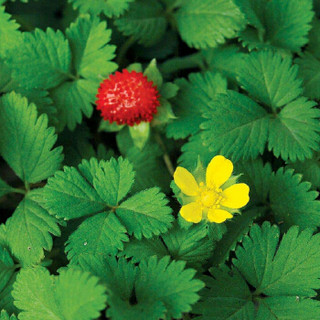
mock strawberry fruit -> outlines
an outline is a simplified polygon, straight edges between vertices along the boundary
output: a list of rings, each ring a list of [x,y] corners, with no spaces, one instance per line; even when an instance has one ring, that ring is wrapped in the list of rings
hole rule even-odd
[[[154,116],[157,112],[157,108],[160,104],[159,99],[159,94],[157,88],[152,81],[150,81],[140,72],[124,70],[122,72],[118,72],[103,81],[99,87],[96,101],[97,109],[101,111],[101,116],[110,123],[115,122],[119,125],[127,124],[127,125],[132,126],[141,122],[151,122]]]

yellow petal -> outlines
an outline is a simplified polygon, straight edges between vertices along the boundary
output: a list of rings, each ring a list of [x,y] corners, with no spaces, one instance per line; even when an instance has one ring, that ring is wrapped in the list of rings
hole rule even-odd
[[[195,179],[191,173],[189,171],[182,167],[177,167],[174,173],[174,180],[176,184],[184,194],[189,196],[193,196],[197,195],[199,187]]]
[[[218,155],[213,158],[210,162],[207,168],[206,175],[206,183],[208,187],[213,188],[218,188],[226,182],[230,177],[232,173],[233,169],[233,165],[231,161],[220,155]]]
[[[246,205],[249,201],[249,186],[243,183],[239,183],[231,186],[223,191],[221,205],[222,205],[229,208],[237,209],[242,207]]]
[[[219,209],[209,209],[208,212],[208,219],[210,222],[221,223],[233,217],[232,214],[225,210]]]
[[[193,202],[183,206],[182,207],[180,211],[181,216],[187,221],[189,222],[198,223],[202,220],[202,210],[201,206],[197,203],[195,202]]]

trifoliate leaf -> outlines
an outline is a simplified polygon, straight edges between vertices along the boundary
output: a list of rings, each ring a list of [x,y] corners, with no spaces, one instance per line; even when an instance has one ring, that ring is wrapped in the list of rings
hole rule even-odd
[[[68,42],[60,30],[56,32],[49,28],[45,32],[37,28],[34,33],[29,33],[27,32],[23,34],[23,41],[21,45],[15,48],[15,52],[8,57],[8,64],[12,70],[12,75],[14,80],[18,81],[20,85],[28,89],[33,88],[39,88],[46,89],[55,87],[67,79],[73,79],[70,75],[71,69],[71,54]]]
[[[73,65],[77,75],[87,79],[104,79],[111,73],[116,70],[117,66],[114,62],[111,61],[114,57],[115,46],[109,44],[111,36],[111,30],[107,28],[106,21],[100,22],[98,18],[91,18],[86,15],[77,19],[76,22],[71,24],[69,29],[66,30],[66,34],[70,44],[73,60]],[[95,98],[94,96],[91,100]]]
[[[236,257],[233,261],[234,267],[230,270],[225,266],[220,269],[210,269],[213,278],[205,277],[207,290],[203,291],[203,301],[197,305],[196,312],[202,315],[199,319],[203,320],[216,319],[244,319],[248,320],[279,319],[311,319],[316,319],[320,306],[320,302],[306,298],[315,296],[316,292],[313,290],[320,288],[320,282],[318,278],[318,266],[320,238],[317,234],[313,236],[311,230],[306,230],[299,233],[298,227],[292,227],[279,242],[280,233],[279,228],[268,223],[264,223],[261,228],[257,225],[251,227],[250,233],[236,249]],[[251,293],[247,282],[251,287]]]
[[[134,262],[139,262],[144,259],[146,259],[155,254],[159,258],[170,255],[172,259],[185,261],[189,267],[200,268],[208,259],[212,254],[214,244],[212,240],[209,239],[208,234],[207,226],[203,224],[194,225],[187,229],[183,229],[176,223],[168,232],[160,236],[162,238],[157,238],[138,240],[133,240],[126,244],[124,251],[121,255],[125,255],[128,259],[132,257]]]
[[[149,239],[153,235],[159,235],[159,234],[167,231],[170,226],[173,219],[170,208],[165,205],[169,202],[160,191],[160,189],[155,187],[140,192],[121,203],[116,210],[116,213],[130,234],[134,234],[134,236],[140,240],[143,236]]]
[[[134,234],[137,238],[141,238],[142,235],[150,238],[152,235],[167,231],[170,226],[173,219],[170,208],[166,204],[168,202],[158,188],[153,188],[143,191],[120,203],[130,190],[133,183],[134,173],[131,165],[128,160],[124,160],[120,157],[117,161],[113,158],[109,161],[98,161],[94,158],[89,161],[84,160],[78,169],[71,167],[65,167],[63,172],[57,172],[53,178],[49,179],[47,184],[44,189],[44,194],[45,204],[51,214],[68,219],[72,219],[89,215],[97,214],[103,212],[110,214],[109,209],[115,210],[115,214],[117,218],[130,234]],[[120,238],[124,238],[119,233]]]
[[[254,52],[250,54],[245,58],[239,71],[239,81],[241,86],[256,100],[269,106],[274,110],[287,104],[297,98],[302,93],[301,80],[297,79],[298,69],[297,65],[292,66],[292,61],[288,58],[282,58],[280,54],[275,54],[271,51],[264,51],[260,52]]]
[[[226,80],[219,74],[209,72],[203,73],[205,74],[196,73],[189,75],[189,81],[182,79],[177,80],[176,83],[180,89],[177,96],[173,100],[173,111],[177,118],[167,125],[167,133],[168,137],[173,137],[174,139],[185,138],[190,134],[194,134],[199,131],[199,127],[203,120],[202,113],[208,110],[208,104],[215,98],[217,94],[226,92],[227,86]]]
[[[191,305],[198,300],[198,296],[197,292],[204,286],[200,280],[194,279],[195,270],[191,269],[184,269],[185,263],[181,261],[170,261],[169,257],[165,257],[159,260],[154,256],[142,261],[137,268],[132,262],[128,262],[121,258],[117,261],[112,257],[101,258],[103,257],[84,256],[80,261],[80,266],[85,270],[89,270],[95,275],[100,277],[109,290],[108,303],[110,307],[107,311],[107,315],[113,319],[118,320],[132,319],[133,314],[137,319],[146,320],[157,320],[164,317],[164,313],[168,319],[181,317],[183,312],[187,312],[191,310]],[[131,304],[130,301],[135,301],[135,304]]]
[[[272,46],[278,49],[286,50],[294,52],[298,52],[308,41],[307,35],[312,26],[310,24],[313,17],[312,4],[312,0],[273,0],[269,1],[263,0],[236,0],[236,2],[245,14],[250,25],[240,35],[244,45],[248,46],[250,50],[254,48],[264,48]]]
[[[232,0],[199,0],[197,1],[186,1],[182,2],[182,6],[175,15],[177,21],[178,29],[183,40],[191,47],[200,48],[214,47],[225,42],[225,38],[232,38],[236,36],[238,31],[239,31],[244,27],[245,21],[244,16]]]
[[[15,315],[13,315],[9,316],[7,312],[4,310],[2,310],[0,316],[0,320],[18,320]]]
[[[312,99],[320,99],[320,74],[319,70],[320,66],[320,60],[307,51],[306,53],[301,56],[301,58],[296,59],[296,63],[298,64],[299,68],[299,75],[303,80],[304,94],[308,97]]]
[[[313,290],[320,288],[320,281],[317,275],[317,270],[318,266],[317,261],[320,257],[320,253],[318,249],[320,245],[320,239],[319,235],[312,235],[312,231],[306,230],[299,233],[299,227],[291,227],[279,243],[280,232],[278,227],[272,226],[268,223],[264,223],[262,227],[255,225],[250,229],[250,237],[245,237],[242,243],[236,250],[236,258],[232,261],[236,267],[250,284],[256,289],[255,294],[264,294],[270,296],[295,296],[312,297],[317,293]]]
[[[5,8],[4,6],[0,6],[0,37],[1,41],[0,48],[0,57],[3,57],[7,55],[7,51],[15,48],[20,44],[22,36],[20,32],[19,30],[18,32],[19,25],[13,20],[11,20],[11,16],[7,13],[5,12]]]
[[[0,100],[0,153],[10,166],[21,179],[26,182],[33,183],[46,179],[50,176],[59,168],[63,158],[61,153],[62,147],[52,149],[56,141],[57,137],[54,133],[54,129],[47,127],[48,123],[48,119],[46,115],[37,116],[37,111],[35,105],[28,105],[27,99],[23,98],[15,92],[2,96]]]
[[[303,175],[303,180],[311,182],[312,186],[311,187],[317,190],[320,186],[320,167],[319,154],[315,153],[312,158],[313,159],[307,159],[303,161],[297,161],[293,163],[289,163],[288,166],[289,167],[294,169],[296,173],[299,173]]]
[[[319,124],[320,113],[319,109],[313,108],[316,104],[303,97],[301,97],[287,105],[280,111],[276,117],[270,120],[270,126],[268,144],[268,149],[273,151],[274,155],[277,157],[281,156],[282,159],[294,161],[312,157],[313,151],[311,150],[319,150],[320,135],[319,134],[320,129]]]
[[[277,222],[283,224],[285,228],[287,228],[293,225],[298,225],[303,228],[311,227],[312,228],[319,226],[320,201],[316,200],[318,196],[318,192],[314,191],[310,191],[311,185],[309,182],[301,182],[302,176],[298,174],[294,174],[294,170],[290,169],[285,170],[281,168],[271,177],[270,194],[270,205]]]
[[[33,269],[29,268],[21,271],[14,286],[13,295],[15,299],[17,307],[22,310],[18,318],[29,320],[54,320],[61,319],[72,320],[76,319],[83,320],[89,320],[94,319],[100,316],[100,311],[105,307],[106,297],[104,293],[105,288],[98,284],[98,278],[92,276],[79,270],[71,269],[67,269],[61,272],[59,276],[53,276],[44,268],[37,267]]]
[[[97,15],[103,12],[106,16],[110,18],[113,17],[117,17],[127,10],[130,2],[135,1],[133,0],[107,0],[109,1],[101,0],[92,0],[89,2],[86,0],[69,0],[69,2],[73,4],[74,8],[79,10],[82,13],[86,13],[88,12],[92,14]]]
[[[52,235],[59,236],[60,234],[60,230],[57,223],[57,219],[51,216],[42,206],[37,200],[39,197],[42,198],[42,190],[34,190],[20,203],[8,222],[7,229],[7,240],[12,253],[20,262],[24,266],[28,266],[37,263],[44,258],[44,250],[50,251],[53,244]]]
[[[234,81],[239,73],[239,69],[243,63],[243,59],[247,55],[239,51],[241,49],[237,46],[231,45],[227,45],[225,46],[221,46],[214,48],[202,51],[201,53],[210,71],[215,72],[219,72],[225,77]]]
[[[98,255],[107,254],[116,254],[118,251],[123,249],[123,242],[129,241],[126,232],[126,230],[113,213],[103,212],[86,219],[83,223],[82,222],[76,231],[72,233],[68,240],[66,251],[68,254],[68,260],[75,264],[78,260],[79,256],[86,254]]]
[[[146,46],[151,46],[158,42],[163,36],[166,30],[167,26],[167,22],[164,9],[162,5],[156,0],[137,0],[131,4],[128,12],[114,22],[118,28],[124,35],[129,36],[133,36],[135,40],[139,43]]]
[[[228,91],[227,94],[218,95],[216,99],[209,105],[209,110],[203,115],[206,119],[201,126],[204,130],[202,137],[204,143],[211,151],[231,158],[235,161],[241,158],[246,159],[254,158],[263,153],[268,138],[269,120],[269,115],[262,107],[246,96],[233,91]]]

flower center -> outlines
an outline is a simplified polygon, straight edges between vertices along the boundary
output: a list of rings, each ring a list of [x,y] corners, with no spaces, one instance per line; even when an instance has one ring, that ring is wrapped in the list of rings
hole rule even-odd
[[[211,189],[203,185],[205,184],[201,183],[200,182],[200,186],[199,201],[203,207],[210,208],[215,207],[219,207],[219,203],[221,202],[222,198],[221,191],[223,190],[219,189]]]

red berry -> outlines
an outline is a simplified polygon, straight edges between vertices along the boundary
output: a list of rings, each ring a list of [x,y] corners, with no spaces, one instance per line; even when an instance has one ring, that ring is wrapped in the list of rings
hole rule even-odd
[[[133,71],[130,72],[125,69],[121,72],[117,72],[113,75],[111,75],[101,83],[98,91],[96,105],[97,103],[97,109],[100,110],[103,118],[111,123],[116,121],[118,125],[125,124],[132,126],[135,124],[139,124],[141,121],[148,122],[152,121],[153,117],[157,112],[157,108],[159,105],[159,94],[157,88],[152,81],[148,81],[147,77],[142,74],[144,73]]]

